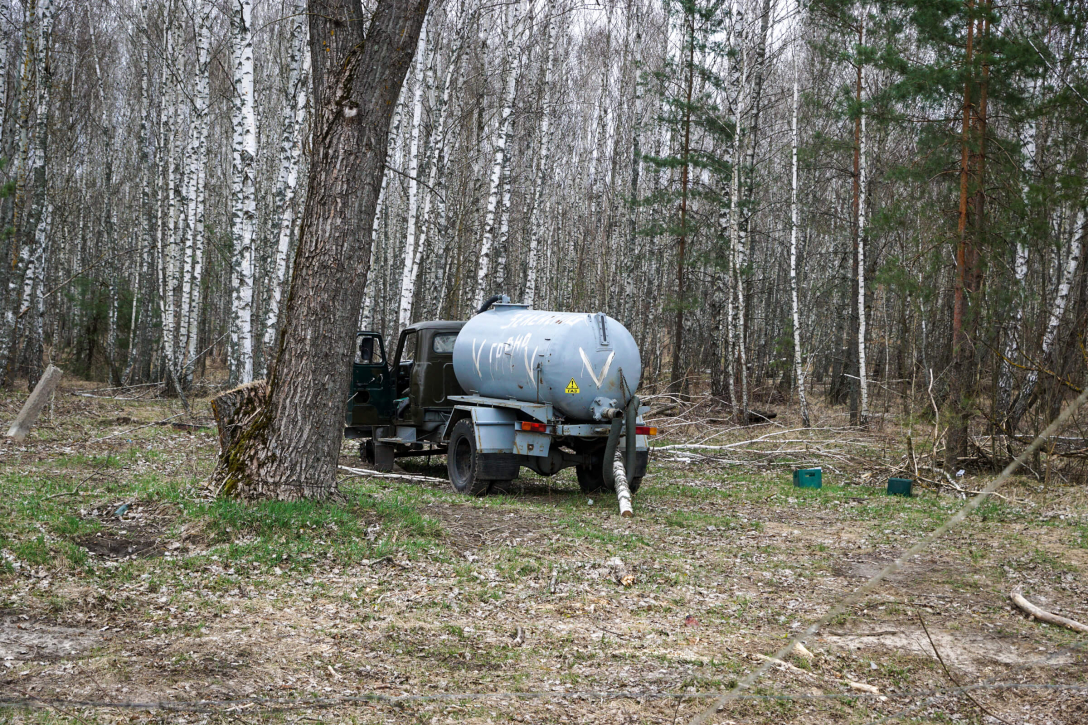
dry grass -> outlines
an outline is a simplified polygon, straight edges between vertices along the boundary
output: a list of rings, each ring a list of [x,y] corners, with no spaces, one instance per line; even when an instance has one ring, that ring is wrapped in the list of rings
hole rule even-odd
[[[903,457],[900,419],[855,432],[817,411],[815,431],[799,431],[786,407],[771,425],[742,428],[690,418],[670,427],[663,445],[695,442],[719,449],[666,448],[655,454],[632,522],[618,517],[614,500],[584,497],[568,474],[549,480],[526,474],[506,495],[467,501],[439,485],[361,478],[345,478],[342,504],[238,504],[203,500],[200,483],[214,465],[215,431],[149,424],[182,412],[178,402],[77,397],[69,381],[25,445],[0,442],[0,691],[7,697],[143,701],[511,692],[638,691],[644,696],[514,700],[451,699],[389,704],[351,702],[279,712],[257,703],[215,707],[213,713],[168,713],[70,707],[0,710],[0,722],[226,721],[451,722],[682,722],[710,703],[701,693],[720,691],[749,671],[784,640],[957,509],[959,497],[926,491],[911,500],[884,496],[879,484]],[[992,722],[979,705],[1010,722],[1075,723],[1088,721],[1088,692],[1004,689],[921,698],[904,693],[987,681],[1087,685],[1088,658],[1075,634],[1029,621],[1008,605],[1007,594],[1017,584],[1039,605],[1083,622],[1088,616],[1088,504],[1083,487],[1046,485],[1023,478],[959,529],[808,646],[815,656],[772,671],[757,692],[836,695],[837,699],[743,701],[717,716],[719,722],[869,723],[900,712],[918,722]],[[789,471],[797,462],[823,465],[826,486],[818,492],[792,489]],[[13,418],[23,395],[0,397],[2,415]],[[849,687],[847,680],[878,687],[882,700]],[[196,419],[208,419],[207,400],[197,400]],[[438,461],[422,473],[445,475]],[[688,693],[687,699],[655,697],[662,693]]]

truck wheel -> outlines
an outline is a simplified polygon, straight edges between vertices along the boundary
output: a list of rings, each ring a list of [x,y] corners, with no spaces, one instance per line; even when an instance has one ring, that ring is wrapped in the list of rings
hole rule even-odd
[[[367,463],[373,465],[374,463],[374,443],[373,438],[368,438],[360,441],[360,458]]]
[[[463,419],[454,426],[449,442],[447,454],[447,469],[452,486],[457,493],[474,496],[483,496],[487,494],[492,481],[477,478],[479,459],[473,427],[471,419]]]
[[[576,465],[576,473],[581,491],[586,494],[605,492],[614,492],[614,487],[605,484],[602,464],[595,466]],[[629,491],[633,494],[637,492],[641,484],[643,476],[628,478]],[[644,472],[647,452],[639,452],[640,464],[639,468]]]
[[[581,491],[585,494],[591,494],[600,492],[605,489],[603,472],[600,466],[576,465],[576,475]]]

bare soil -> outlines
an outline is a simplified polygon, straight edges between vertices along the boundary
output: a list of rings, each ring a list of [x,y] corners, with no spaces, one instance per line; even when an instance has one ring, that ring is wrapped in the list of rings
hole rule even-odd
[[[611,496],[583,496],[569,471],[549,481],[526,474],[503,494],[477,500],[457,496],[444,484],[345,476],[338,504],[241,504],[210,500],[201,483],[213,466],[217,442],[201,400],[187,426],[155,425],[182,411],[178,402],[73,396],[93,386],[66,381],[40,425],[25,443],[0,442],[0,696],[0,722],[220,721],[670,723],[688,721],[803,628],[957,510],[963,500],[925,490],[911,499],[884,496],[876,472],[900,455],[887,429],[840,444],[834,431],[788,433],[831,455],[821,491],[794,490],[788,465],[769,453],[740,464],[663,448],[652,460],[631,521],[620,518]],[[1088,497],[1082,489],[1020,479],[1003,491],[1008,500],[991,503],[807,643],[812,659],[796,656],[770,670],[749,693],[710,718],[717,723],[1021,722],[1088,723],[1088,660],[1084,636],[1030,620],[1008,602],[1016,585],[1037,605],[1080,621],[1088,620]],[[734,431],[721,424],[683,431],[692,440],[741,441],[792,428],[785,408],[771,424]],[[13,417],[23,396],[9,392],[0,399],[0,417]],[[411,472],[443,477],[442,462],[405,464]],[[345,442],[344,463],[358,467],[353,442]]]

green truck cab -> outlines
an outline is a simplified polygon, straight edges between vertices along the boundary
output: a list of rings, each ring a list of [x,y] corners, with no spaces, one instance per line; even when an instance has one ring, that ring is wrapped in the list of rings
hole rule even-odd
[[[390,363],[381,333],[363,330],[357,334],[349,400],[345,417],[345,437],[365,440],[360,449],[361,455],[380,470],[391,470],[394,456],[445,454],[440,437],[456,403],[449,398],[465,394],[455,376],[453,366],[453,348],[458,332],[465,323],[461,321],[427,321],[404,328],[398,339],[395,353]]]

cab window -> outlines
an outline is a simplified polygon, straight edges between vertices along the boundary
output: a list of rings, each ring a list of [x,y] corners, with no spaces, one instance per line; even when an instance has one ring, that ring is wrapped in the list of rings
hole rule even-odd
[[[400,362],[402,364],[414,361],[416,359],[418,340],[418,333],[412,330],[406,337],[401,355]]]
[[[455,332],[450,334],[437,334],[433,337],[432,348],[433,352],[437,354],[453,354],[454,345],[457,335]]]

